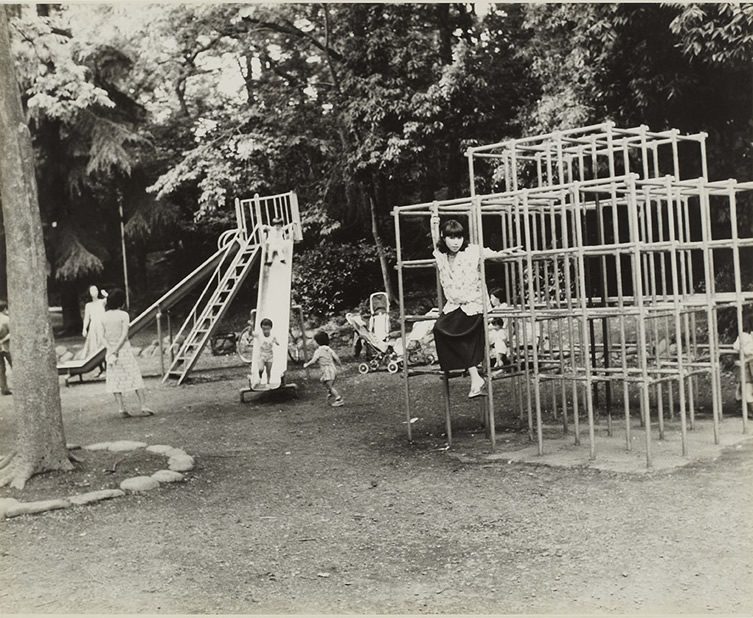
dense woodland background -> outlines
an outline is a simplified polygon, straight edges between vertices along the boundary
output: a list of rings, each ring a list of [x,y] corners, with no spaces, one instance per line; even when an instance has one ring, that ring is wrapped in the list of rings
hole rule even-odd
[[[302,206],[305,238],[295,258],[295,293],[309,313],[324,315],[350,308],[383,286],[380,258],[391,267],[395,242],[390,210],[393,205],[466,195],[468,183],[464,149],[470,145],[610,119],[621,125],[709,132],[710,177],[753,179],[753,5],[606,4],[488,5],[480,15],[472,4],[313,4],[257,5],[199,5],[44,5],[16,7],[12,28],[17,66],[36,150],[40,200],[45,231],[52,304],[63,304],[66,330],[79,331],[82,294],[91,281],[107,286],[122,284],[118,205],[125,211],[133,311],[142,307],[212,251],[219,233],[234,224],[233,198],[296,190]],[[417,234],[414,248],[429,246],[428,234]],[[5,295],[5,271],[0,268],[0,296]],[[0,254],[5,245],[0,220]]]

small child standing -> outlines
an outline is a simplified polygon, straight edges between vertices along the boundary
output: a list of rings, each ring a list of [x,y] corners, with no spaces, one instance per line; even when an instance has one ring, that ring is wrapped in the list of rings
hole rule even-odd
[[[261,382],[265,370],[267,374],[267,384],[270,383],[272,368],[274,357],[274,345],[280,346],[279,342],[271,333],[273,326],[272,320],[268,318],[263,318],[260,323],[260,330],[255,335],[256,341],[259,348],[259,381]]]
[[[504,328],[504,321],[500,318],[495,318],[490,321],[489,335],[490,343],[493,350],[494,358],[496,367],[500,367],[508,363],[508,357],[507,334]]]
[[[336,364],[342,369],[342,363],[338,356],[329,346],[329,336],[324,332],[320,331],[315,334],[314,339],[318,346],[312,357],[308,362],[304,364],[304,368],[308,367],[318,362],[321,372],[320,380],[326,387],[328,391],[327,398],[334,397],[332,407],[339,407],[344,405],[343,398],[335,388],[334,383],[337,375]]]

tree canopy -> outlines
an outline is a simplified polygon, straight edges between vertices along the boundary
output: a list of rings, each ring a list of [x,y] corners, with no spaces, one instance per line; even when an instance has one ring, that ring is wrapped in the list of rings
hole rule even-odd
[[[79,286],[92,275],[116,279],[119,256],[117,205],[122,200],[128,221],[126,228],[138,268],[148,250],[210,244],[233,217],[233,198],[295,189],[299,195],[305,227],[304,253],[321,242],[338,244],[345,240],[376,248],[384,272],[394,240],[389,214],[392,205],[464,195],[468,186],[464,149],[469,145],[611,119],[620,124],[708,132],[712,177],[746,176],[750,169],[753,90],[753,11],[748,4],[494,4],[481,16],[470,3],[445,4],[187,4],[127,6],[115,5],[44,5],[24,7],[12,22],[14,47],[37,154],[41,202],[52,279],[62,289]]]

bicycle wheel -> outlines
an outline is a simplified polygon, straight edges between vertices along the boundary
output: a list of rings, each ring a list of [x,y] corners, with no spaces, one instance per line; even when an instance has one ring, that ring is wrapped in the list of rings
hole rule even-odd
[[[236,343],[236,351],[239,357],[244,363],[251,364],[252,360],[253,346],[253,333],[250,327],[246,326],[238,335]]]

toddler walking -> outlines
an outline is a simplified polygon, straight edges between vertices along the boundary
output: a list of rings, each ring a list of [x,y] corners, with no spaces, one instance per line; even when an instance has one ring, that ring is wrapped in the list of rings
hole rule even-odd
[[[304,368],[308,367],[318,362],[321,372],[320,380],[326,387],[328,391],[327,398],[334,397],[332,407],[339,407],[344,405],[343,398],[335,388],[334,384],[337,374],[336,364],[342,369],[342,364],[340,358],[329,346],[329,336],[324,332],[320,331],[315,334],[314,339],[318,346],[312,357],[308,362],[304,364]]]

